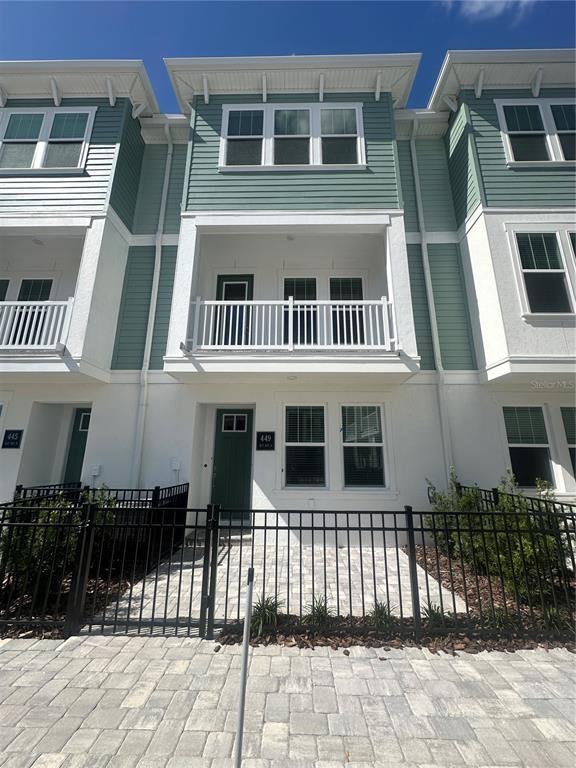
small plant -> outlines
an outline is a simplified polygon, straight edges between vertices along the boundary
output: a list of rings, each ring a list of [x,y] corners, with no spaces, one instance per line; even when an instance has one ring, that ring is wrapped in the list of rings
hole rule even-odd
[[[368,618],[371,623],[377,630],[385,632],[390,632],[396,624],[396,618],[393,614],[394,607],[387,603],[376,601],[373,610],[368,614]]]
[[[487,618],[487,624],[492,627],[498,629],[504,629],[511,626],[512,622],[510,617],[504,608],[500,607],[495,607],[492,613]]]
[[[320,628],[325,628],[334,616],[332,609],[327,604],[326,598],[321,596],[313,599],[313,602],[306,607],[307,612],[304,617],[305,622],[316,626]]]
[[[267,630],[276,630],[278,622],[278,615],[283,602],[272,596],[268,597],[262,594],[253,607],[251,622],[251,631],[255,636],[260,637]]]
[[[449,611],[445,613],[439,604],[432,603],[428,603],[428,605],[422,609],[422,615],[430,627],[437,627],[446,625],[447,623],[451,623],[452,615]]]
[[[574,624],[568,612],[560,610],[554,606],[550,606],[546,610],[544,618],[544,627],[560,632],[574,632]]]

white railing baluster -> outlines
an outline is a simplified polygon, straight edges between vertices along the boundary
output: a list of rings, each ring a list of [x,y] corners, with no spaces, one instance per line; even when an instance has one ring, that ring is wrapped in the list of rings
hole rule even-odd
[[[201,350],[243,350],[250,349],[265,350],[274,349],[292,351],[296,348],[304,350],[355,349],[369,349],[387,351],[394,349],[392,304],[384,297],[379,300],[339,301],[322,300],[314,301],[294,301],[293,296],[284,301],[218,301],[196,299],[190,309],[194,314],[193,348]],[[42,304],[27,306],[21,303],[13,318],[8,314],[12,310],[0,304],[0,347],[9,333],[15,346],[19,339],[34,338],[34,345],[52,343],[54,338],[52,327],[66,311],[64,303],[52,309]]]
[[[0,302],[0,349],[52,351],[60,351],[60,346],[66,341],[72,311],[73,299],[66,301],[27,302],[21,301]]]

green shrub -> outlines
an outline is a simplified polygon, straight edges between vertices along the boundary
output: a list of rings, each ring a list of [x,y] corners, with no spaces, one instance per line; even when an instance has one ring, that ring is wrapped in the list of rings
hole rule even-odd
[[[253,608],[251,620],[251,633],[259,637],[266,631],[275,631],[278,623],[278,615],[283,602],[272,596],[267,597],[262,594],[255,604]]]
[[[393,614],[394,607],[387,603],[376,601],[373,609],[368,615],[368,620],[378,631],[385,632],[389,632],[393,630],[397,623],[397,619]]]
[[[554,583],[564,566],[568,553],[568,543],[561,530],[561,523],[553,511],[553,494],[547,483],[539,482],[538,497],[542,502],[538,515],[531,510],[530,501],[522,494],[510,473],[503,478],[498,490],[498,514],[482,513],[480,492],[476,488],[466,491],[461,491],[455,472],[452,467],[448,491],[444,492],[433,491],[433,505],[435,515],[427,516],[427,525],[436,529],[433,536],[440,550],[477,573],[491,576],[493,584],[498,585],[502,581],[508,597],[513,597],[524,603],[531,602],[536,605],[541,598],[548,600],[554,589]]]
[[[323,629],[327,627],[334,616],[333,610],[328,606],[326,598],[322,596],[314,599],[306,608],[306,613],[304,616],[304,621],[318,628]]]

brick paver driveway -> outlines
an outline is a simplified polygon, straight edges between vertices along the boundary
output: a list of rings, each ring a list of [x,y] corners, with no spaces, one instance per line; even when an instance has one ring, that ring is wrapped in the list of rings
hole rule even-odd
[[[348,657],[341,651],[268,647],[253,650],[247,705],[244,768],[337,768],[375,768],[379,766],[574,766],[576,730],[574,719],[574,656],[563,650],[447,656],[416,649],[386,651],[354,648]],[[8,640],[0,641],[0,766],[14,768],[104,768],[218,768],[230,765],[235,730],[239,647],[224,647],[215,654],[215,644],[193,638],[161,637],[85,636],[62,641]]]

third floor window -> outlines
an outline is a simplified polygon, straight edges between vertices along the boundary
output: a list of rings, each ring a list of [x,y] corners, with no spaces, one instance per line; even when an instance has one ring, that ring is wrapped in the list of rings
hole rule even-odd
[[[496,104],[507,162],[511,164],[522,163],[529,164],[574,162],[576,158],[576,103],[560,99],[524,100],[497,100]]]
[[[362,106],[358,104],[319,104],[271,104],[232,106],[223,106],[222,140],[219,166],[223,168],[297,170],[330,168],[347,169],[356,169],[365,165],[365,154],[362,119]]]

